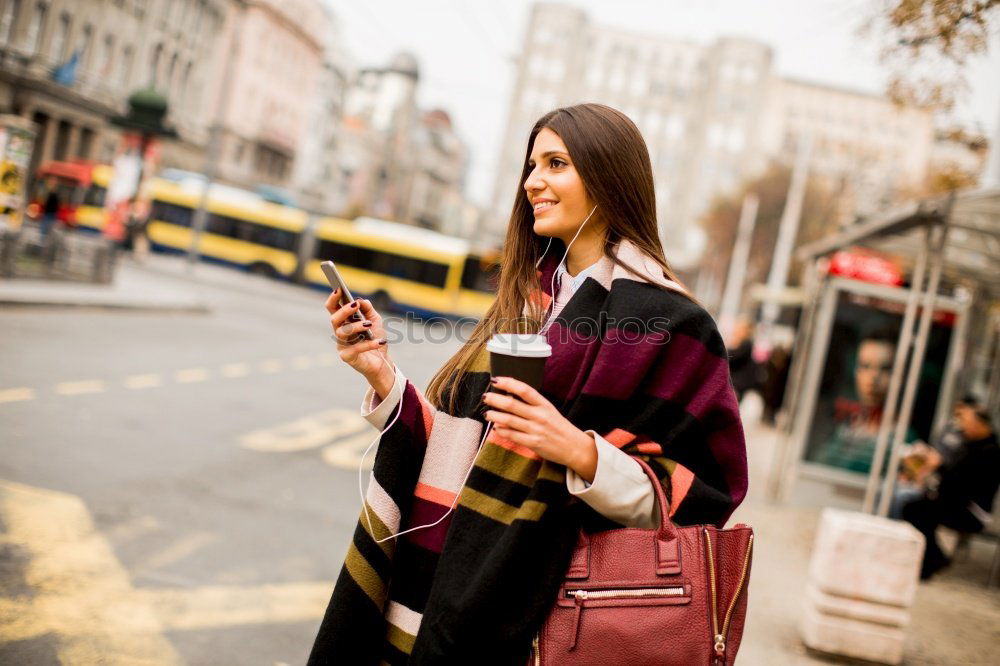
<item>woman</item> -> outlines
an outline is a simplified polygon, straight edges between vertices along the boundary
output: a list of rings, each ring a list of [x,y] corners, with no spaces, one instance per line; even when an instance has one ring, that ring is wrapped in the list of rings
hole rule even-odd
[[[642,135],[626,116],[604,105],[586,104],[550,111],[534,125],[505,241],[496,301],[462,348],[433,378],[424,396],[390,361],[380,317],[365,300],[338,308],[336,291],[326,302],[342,359],[370,382],[362,413],[383,432],[359,525],[315,643],[310,664],[431,663],[523,664],[560,584],[580,528],[594,530],[622,525],[651,526],[659,520],[651,484],[631,455],[650,462],[667,491],[673,520],[679,524],[724,523],[746,493],[745,443],[722,340],[711,317],[689,297],[673,275],[658,240],[651,168]],[[485,342],[496,332],[543,331],[553,349],[540,390],[506,377],[490,378]],[[365,327],[375,333],[372,341],[354,341]],[[359,310],[366,322],[344,323]],[[479,451],[487,421],[495,424]]]

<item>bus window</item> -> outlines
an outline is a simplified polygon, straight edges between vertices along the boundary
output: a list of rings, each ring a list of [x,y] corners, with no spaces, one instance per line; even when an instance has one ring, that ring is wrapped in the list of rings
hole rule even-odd
[[[374,270],[380,273],[438,287],[444,287],[446,282],[448,265],[400,255],[394,253],[376,252]]]
[[[316,258],[323,260],[330,260],[334,263],[361,269],[375,270],[375,252],[369,249],[325,240],[321,240],[317,247]]]
[[[243,223],[251,227],[249,231],[251,242],[282,250],[290,251],[294,251],[298,234],[294,232],[267,226],[247,223]]]
[[[169,203],[159,200],[154,200],[152,206],[151,219],[185,227],[191,227],[192,210],[186,207]]]
[[[497,282],[499,276],[498,265],[494,262],[488,262],[477,256],[468,256],[465,261],[461,281],[461,288],[488,293],[497,293]]]
[[[106,192],[106,188],[92,183],[86,190],[83,197],[82,206],[104,207]]]
[[[234,238],[239,238],[238,233],[240,221],[230,217],[216,214],[210,212],[206,225],[206,232],[212,234]]]
[[[448,265],[393,253],[374,250],[326,240],[321,240],[317,247],[316,258],[322,260],[331,260],[337,264],[362,269],[441,288],[445,286],[448,270]]]

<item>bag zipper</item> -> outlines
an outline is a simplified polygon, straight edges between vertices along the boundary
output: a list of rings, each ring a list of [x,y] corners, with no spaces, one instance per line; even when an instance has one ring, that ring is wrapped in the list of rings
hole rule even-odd
[[[708,559],[710,583],[711,615],[714,637],[715,663],[725,663],[726,640],[733,611],[742,592],[748,571],[753,544],[754,534],[750,535],[738,585],[726,611],[721,632],[719,630],[717,603],[717,592],[713,550],[709,533],[707,529],[703,529]]]
[[[539,645],[539,635],[537,632],[533,639],[532,646],[533,666],[541,666],[540,654]]]
[[[569,650],[575,649],[584,602],[588,600],[619,599],[664,598],[686,595],[686,589],[682,586],[669,586],[671,587],[648,588],[589,589],[574,589],[566,590],[565,597],[575,599],[575,611],[572,630],[571,631],[572,639],[569,646]]]
[[[591,599],[634,598],[648,598],[682,596],[686,593],[683,586],[671,586],[673,587],[649,588],[641,588],[633,589],[629,588],[613,589],[578,589],[566,591],[566,598],[573,598],[583,601]]]

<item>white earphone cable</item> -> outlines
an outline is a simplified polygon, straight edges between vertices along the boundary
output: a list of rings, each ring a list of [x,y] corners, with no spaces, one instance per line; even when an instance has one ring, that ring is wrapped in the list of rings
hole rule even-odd
[[[429,524],[415,526],[379,539],[375,539],[376,543],[382,543],[386,541],[417,530],[432,527],[441,523],[456,507],[461,490],[466,484],[477,459],[493,426],[493,421],[487,421],[482,437],[468,469],[450,507],[440,518]],[[405,391],[405,386],[394,416],[369,445],[362,455],[358,471],[359,493],[370,533],[374,539],[374,531],[363,485],[363,474],[364,462],[371,451],[379,442],[382,436],[396,421],[402,412],[403,398]],[[569,248],[579,235],[584,226],[597,209],[596,204],[580,226],[573,238],[567,246],[564,254],[557,267],[561,264],[568,254]],[[551,236],[545,250],[536,263],[537,268],[547,252],[552,242]],[[550,287],[552,294],[552,305],[555,301],[554,282],[555,276],[554,270]]]
[[[566,248],[563,256],[560,260],[553,272],[550,282],[550,292],[551,296],[549,313],[541,329],[543,331],[546,329],[553,312],[556,298],[555,285],[555,277],[559,273],[558,268],[567,257],[569,249],[581,232],[584,226],[596,211],[597,206],[596,203],[588,215],[580,225],[576,233]],[[560,274],[560,288],[562,278]]]
[[[469,477],[478,457],[492,428],[493,422],[488,421],[476,452],[464,477],[458,492],[448,510],[438,519],[432,523],[416,526],[390,535],[380,539],[375,539],[377,544],[417,530],[435,526],[441,523],[456,507],[459,495]],[[380,432],[365,450],[361,458],[358,471],[359,491],[366,519],[368,523],[369,533],[374,538],[374,532],[367,502],[365,496],[363,485],[363,474],[364,462],[373,447],[380,441],[381,437],[395,422],[402,412],[403,394],[401,394],[399,405],[393,418]]]

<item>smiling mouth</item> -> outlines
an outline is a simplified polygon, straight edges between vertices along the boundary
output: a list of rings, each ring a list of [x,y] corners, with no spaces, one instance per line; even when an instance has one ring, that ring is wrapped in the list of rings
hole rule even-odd
[[[548,209],[552,207],[559,202],[541,202],[533,207],[533,210],[536,214],[540,212]]]

